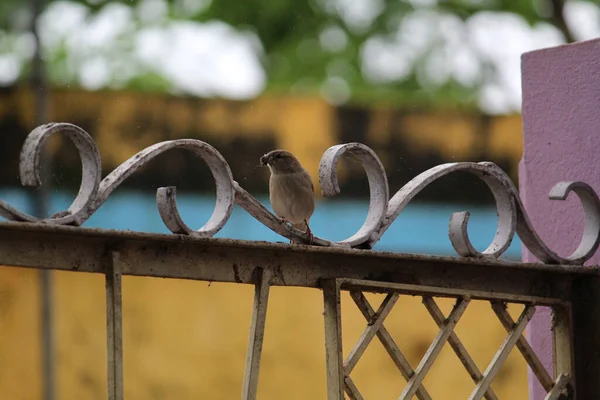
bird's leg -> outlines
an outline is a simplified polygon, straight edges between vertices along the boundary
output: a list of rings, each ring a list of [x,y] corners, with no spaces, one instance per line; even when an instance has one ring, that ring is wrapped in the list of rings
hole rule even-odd
[[[310,245],[312,245],[314,237],[310,228],[308,224],[307,220],[304,220],[304,222],[306,226],[306,232],[308,236],[309,244]]]
[[[279,218],[281,222],[281,223],[286,224],[289,222],[285,217],[279,217]],[[291,240],[290,238],[290,244],[294,243],[292,238]]]

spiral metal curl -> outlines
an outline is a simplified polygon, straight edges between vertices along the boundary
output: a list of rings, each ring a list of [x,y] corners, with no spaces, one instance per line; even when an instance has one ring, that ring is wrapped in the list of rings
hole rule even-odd
[[[68,209],[58,213],[53,217],[41,219],[20,211],[0,199],[0,214],[9,220],[31,222],[45,222],[63,225],[80,225],[94,212],[89,210],[92,203],[97,196],[101,179],[101,161],[99,152],[91,136],[83,129],[75,125],[67,123],[49,123],[36,128],[27,136],[21,151],[19,161],[20,165],[20,179],[23,186],[36,187],[41,186],[40,171],[40,162],[43,149],[46,142],[54,133],[63,132],[71,140],[77,149],[82,163],[82,178],[78,194]]]
[[[319,169],[319,181],[324,196],[334,196],[340,193],[336,170],[341,157],[346,154],[356,157],[364,168],[368,179],[370,191],[369,209],[364,222],[357,232],[346,239],[338,242],[316,237],[312,238],[312,245],[360,248],[372,248],[414,197],[432,182],[455,172],[468,172],[485,182],[494,196],[498,217],[498,225],[490,246],[480,252],[474,248],[468,234],[469,211],[452,213],[449,224],[449,238],[459,256],[497,258],[507,251],[516,232],[526,247],[543,263],[582,264],[594,255],[600,243],[600,200],[592,188],[584,182],[559,182],[550,191],[549,198],[553,200],[565,200],[572,191],[580,199],[584,213],[584,231],[577,249],[568,257],[561,257],[551,250],[538,235],[528,217],[517,190],[508,176],[495,164],[488,162],[461,162],[438,165],[418,175],[397,191],[391,199],[386,175],[383,165],[371,148],[359,143],[349,143],[330,147],[321,158]],[[200,140],[182,139],[157,143],[135,154],[102,179],[100,154],[91,136],[80,127],[67,123],[52,123],[37,127],[26,138],[20,156],[20,178],[23,186],[40,186],[40,160],[44,145],[52,134],[62,132],[74,143],[80,156],[82,167],[82,179],[78,193],[69,208],[48,218],[38,218],[20,211],[0,199],[0,216],[13,221],[49,223],[63,225],[81,225],[99,208],[122,182],[157,156],[173,149],[184,149],[202,159],[209,167],[216,184],[216,198],[215,207],[209,220],[198,230],[191,229],[182,219],[176,203],[176,187],[160,187],[156,194],[158,211],[166,227],[173,233],[203,237],[211,237],[221,230],[230,218],[234,204],[239,205],[261,223],[282,236],[308,242],[307,234],[284,223],[234,180],[228,163],[215,148]]]

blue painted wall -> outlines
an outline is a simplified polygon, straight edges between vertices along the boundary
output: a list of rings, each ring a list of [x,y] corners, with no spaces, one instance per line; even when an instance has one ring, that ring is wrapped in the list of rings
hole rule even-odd
[[[482,250],[490,243],[497,226],[496,210],[492,207],[449,205],[415,203],[408,206],[385,234],[374,249],[388,251],[445,255],[456,255],[448,238],[448,222],[452,212],[467,210],[471,212],[469,223],[469,231],[471,239],[477,249]],[[102,207],[83,226],[113,229],[163,233],[168,233],[157,211],[154,194],[143,192],[123,192],[114,193]],[[368,209],[368,203],[363,200],[343,200],[327,199],[319,202],[311,222],[311,227],[315,235],[334,240],[341,240],[350,236],[362,225]],[[286,241],[286,239],[276,234],[255,220],[243,210],[236,206],[230,220],[216,236],[249,240]],[[203,225],[208,219],[214,206],[214,199],[206,196],[178,194],[178,203],[182,217],[189,226],[196,229]],[[0,190],[0,197],[21,210],[31,210],[31,201],[24,191],[14,190]],[[65,210],[73,200],[70,194],[58,192],[52,195],[51,212]],[[503,258],[520,259],[521,244],[517,236]],[[268,199],[260,198],[263,203],[269,208]]]

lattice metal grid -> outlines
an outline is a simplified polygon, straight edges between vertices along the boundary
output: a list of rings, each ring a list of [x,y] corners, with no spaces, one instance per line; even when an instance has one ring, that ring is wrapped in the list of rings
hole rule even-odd
[[[570,373],[558,371],[555,380],[551,377],[523,334],[536,309],[536,304],[552,305],[558,314],[564,311],[562,306],[553,299],[542,299],[529,296],[505,296],[492,293],[478,293],[406,284],[395,284],[349,279],[334,279],[323,284],[324,292],[327,360],[329,398],[343,398],[342,389],[351,400],[362,400],[363,396],[351,377],[352,371],[371,342],[377,337],[400,372],[407,382],[398,400],[411,400],[415,395],[418,400],[432,400],[423,383],[425,377],[446,343],[451,347],[476,385],[468,400],[482,399],[493,400],[499,399],[490,385],[513,348],[517,348],[547,393],[546,400],[571,397],[571,380]],[[384,325],[384,321],[396,304],[401,295],[421,296],[423,304],[439,329],[438,333],[416,368],[412,368],[404,354]],[[456,325],[469,305],[472,298],[488,300],[491,308],[506,331],[507,336],[484,372],[480,370],[454,330]],[[365,329],[347,356],[343,358],[342,347],[341,290],[347,290],[356,306],[366,321]],[[444,315],[436,301],[436,297],[456,298],[454,306],[448,315]],[[385,293],[386,296],[376,310],[365,297],[365,292]],[[516,322],[505,308],[509,302],[522,303],[524,307]]]

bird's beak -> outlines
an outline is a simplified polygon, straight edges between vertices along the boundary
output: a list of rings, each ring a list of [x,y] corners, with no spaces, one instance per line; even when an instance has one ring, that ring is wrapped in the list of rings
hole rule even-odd
[[[260,165],[262,166],[266,166],[268,164],[268,160],[267,155],[263,155],[260,159]]]

